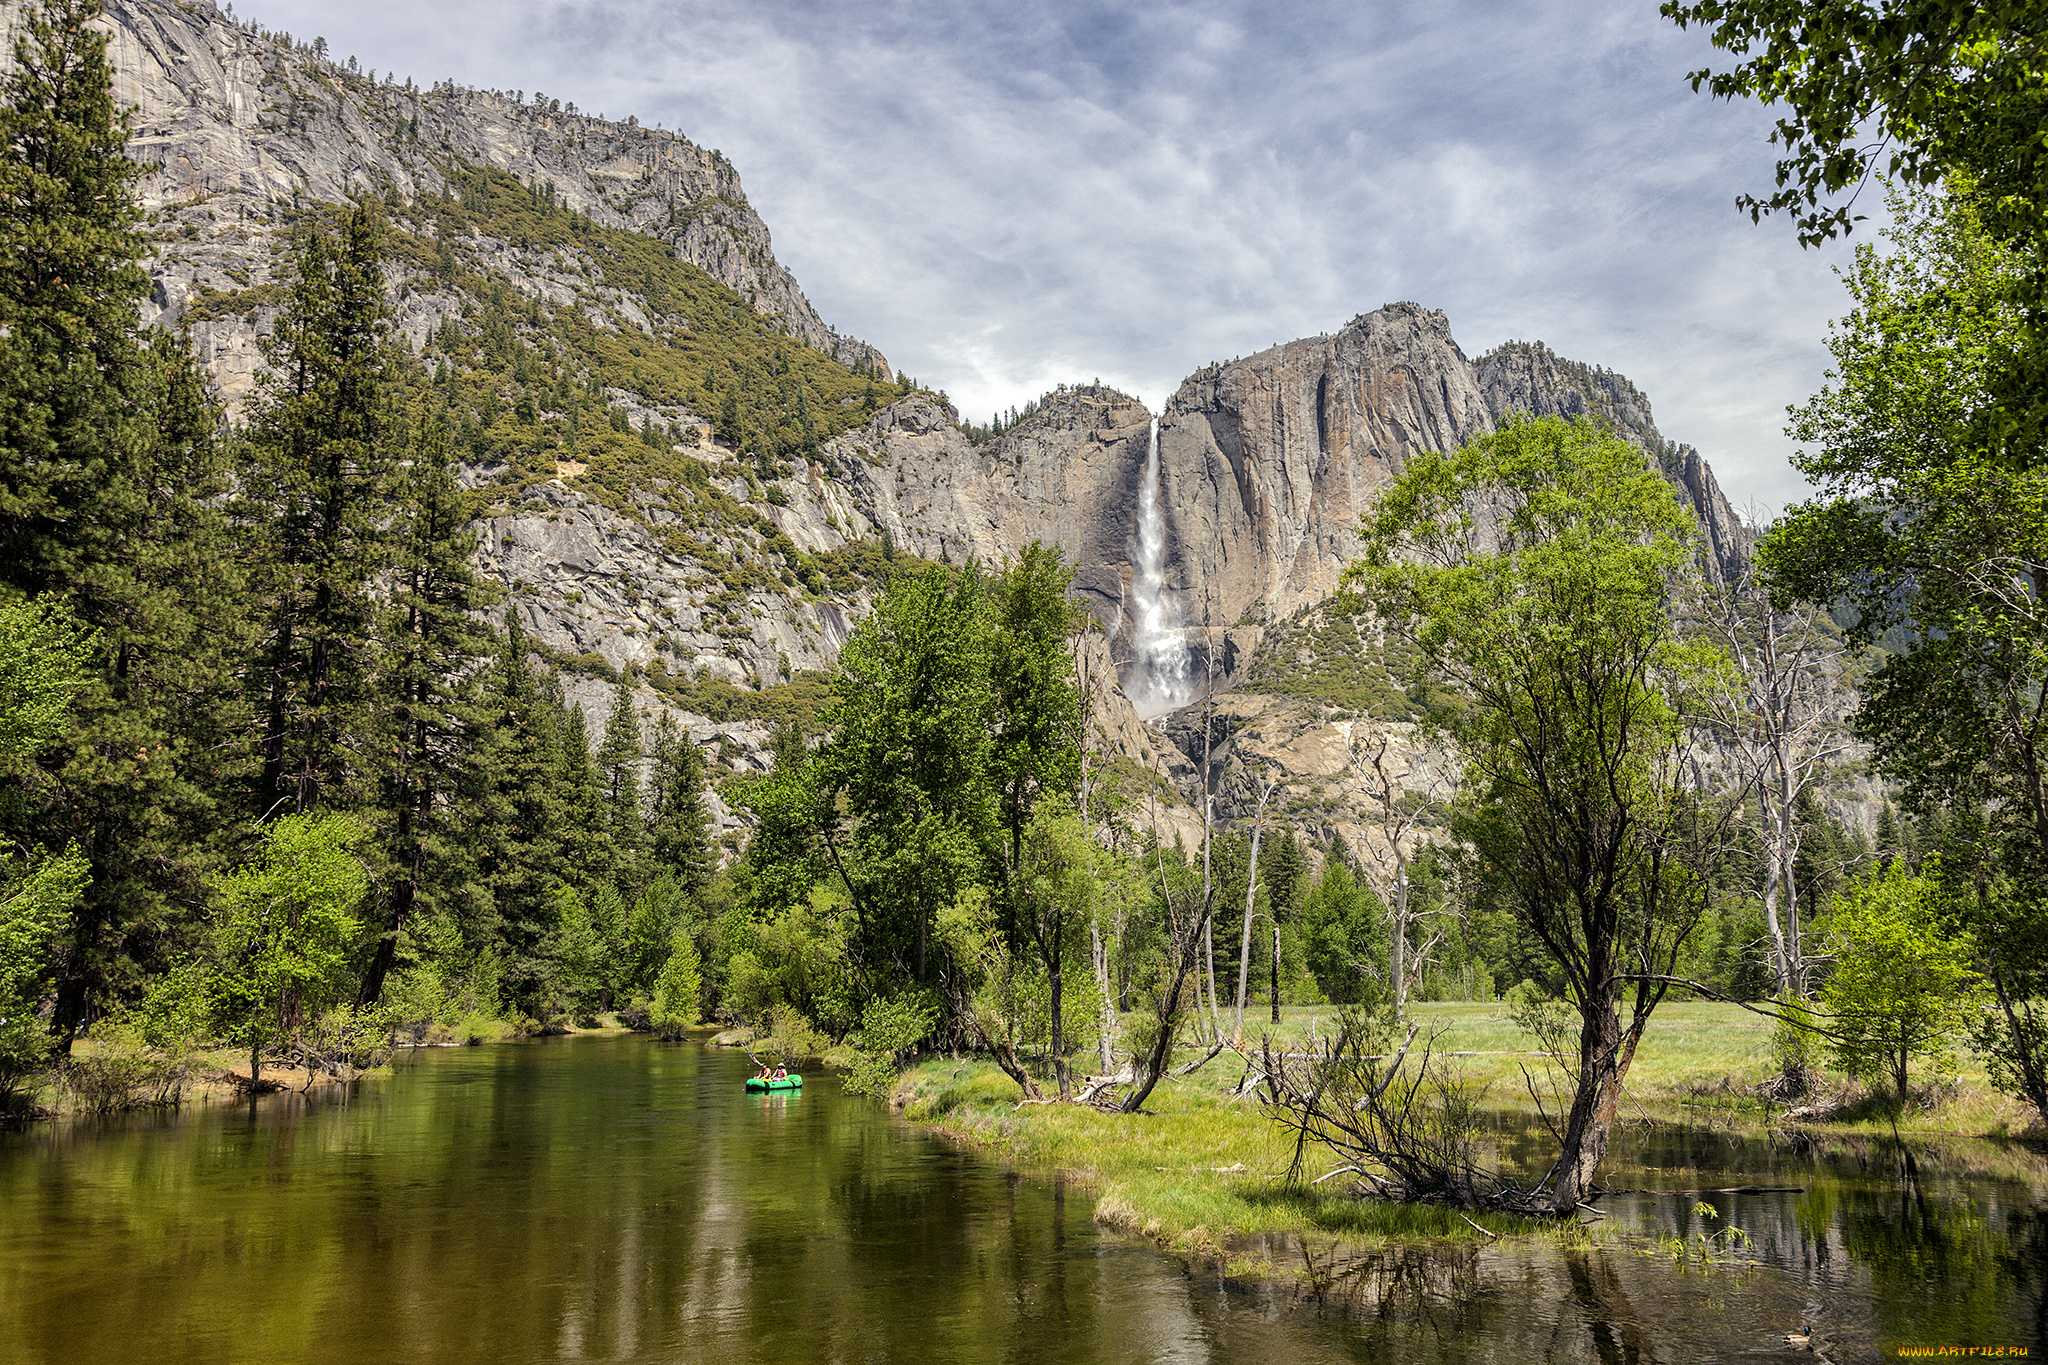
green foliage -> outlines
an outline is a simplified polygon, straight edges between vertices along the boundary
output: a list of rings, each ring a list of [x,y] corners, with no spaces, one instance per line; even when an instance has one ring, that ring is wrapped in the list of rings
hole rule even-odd
[[[667,482],[679,486],[672,505],[689,517],[685,528],[703,525],[704,464],[674,450],[670,433],[631,430],[609,395],[626,392],[674,417],[683,407],[716,420],[719,437],[758,470],[768,474],[815,457],[820,442],[870,418],[878,395],[876,382],[783,335],[740,296],[683,260],[659,237],[603,227],[498,169],[450,163],[455,196],[416,200],[405,209],[410,228],[392,244],[402,263],[431,274],[468,300],[463,322],[446,324],[432,339],[431,353],[442,369],[435,387],[460,416],[479,464],[506,466],[501,479],[513,485],[552,475],[554,460],[572,458],[590,466],[581,483],[611,500]],[[509,294],[482,259],[479,237],[498,239],[521,251],[547,253],[550,268],[576,277],[577,299],[563,306]],[[620,291],[632,296],[641,316],[620,305]],[[678,213],[716,212],[713,200]],[[892,386],[883,391],[891,402],[909,390]]]
[[[843,1081],[847,1091],[878,1097],[886,1095],[894,1085],[902,1061],[930,1035],[940,1015],[937,1003],[926,991],[908,990],[871,1001],[862,1013],[858,1035],[859,1059]]]
[[[1619,960],[1671,961],[1704,909],[1702,871],[1676,856],[1689,810],[1674,759],[1682,707],[1716,679],[1717,655],[1678,636],[1670,610],[1672,584],[1689,563],[1690,518],[1634,448],[1583,423],[1509,418],[1500,431],[1453,455],[1423,454],[1384,496],[1367,523],[1367,558],[1353,576],[1393,630],[1407,631],[1431,670],[1470,699],[1437,719],[1467,757],[1466,799],[1458,824],[1519,914],[1546,944],[1581,1002],[1610,998]],[[1499,507],[1496,552],[1472,549],[1480,500]],[[1638,1008],[1654,1005],[1662,987],[1638,986]]]
[[[33,800],[0,812],[0,837],[25,847],[77,845],[91,861],[91,881],[71,921],[56,984],[55,1016],[60,1043],[187,938],[204,871],[220,848],[214,796],[238,778],[234,650],[245,629],[220,511],[224,469],[213,437],[220,423],[190,356],[176,337],[143,331],[139,309],[149,290],[132,191],[142,168],[124,156],[127,122],[116,106],[98,2],[58,0],[23,8],[11,32],[12,57],[0,82],[0,369],[0,597],[62,604],[98,646],[68,723],[38,749]]]
[[[1349,711],[1385,720],[1418,720],[1438,698],[1416,674],[1417,656],[1397,642],[1375,641],[1369,619],[1319,608],[1305,611],[1272,631],[1261,643],[1249,669],[1246,690],[1311,699]]]
[[[1433,674],[1464,695],[1465,704],[1432,717],[1465,757],[1464,792],[1454,829],[1473,851],[1476,877],[1541,943],[1583,1020],[1579,1086],[1552,1197],[1568,1209],[1598,1166],[1622,1074],[1676,964],[1710,904],[1710,875],[1721,853],[1721,814],[1703,808],[1679,757],[1682,714],[1721,680],[1725,664],[1710,647],[1683,639],[1672,620],[1673,587],[1691,565],[1691,517],[1638,450],[1586,423],[1510,416],[1497,432],[1454,453],[1417,455],[1365,520],[1365,558],[1349,576],[1388,627],[1411,639]],[[1488,509],[1493,549],[1481,548],[1478,511]]]
[[[817,784],[832,815],[820,830],[844,875],[867,940],[862,949],[880,992],[894,980],[922,985],[932,976],[931,927],[938,911],[956,901],[981,873],[997,818],[996,793],[988,782],[997,699],[988,673],[991,619],[988,584],[976,574],[953,577],[932,569],[893,583],[842,649],[832,702],[824,717],[835,733],[816,758]]]
[[[1967,898],[1984,964],[1994,978],[2007,1031],[1995,1050],[2035,1083],[2022,1087],[2048,1115],[2048,1058],[2032,1020],[2048,994],[2041,888],[2048,883],[2048,790],[2037,776],[2048,720],[2037,701],[2048,682],[2048,475],[2034,428],[2044,410],[2027,379],[2035,340],[2024,293],[2039,276],[2040,246],[2002,243],[1984,225],[1985,198],[1966,183],[1940,195],[1894,196],[1890,256],[1862,247],[1847,278],[1857,308],[1832,330],[1835,382],[1795,415],[1794,432],[1806,446],[1796,461],[1819,488],[1815,500],[1790,509],[1759,552],[1777,592],[1838,607],[1853,644],[1880,646],[1882,663],[1867,678],[1853,723],[1916,811],[1947,813],[1946,854],[1970,866],[1977,885],[2005,890]],[[1897,823],[1880,831],[1880,850],[1899,845]]]
[[[1947,1049],[1979,1015],[1978,978],[1971,966],[1972,943],[1944,923],[1954,912],[1935,867],[1916,873],[1896,861],[1848,889],[1834,904],[1827,927],[1835,964],[1819,998],[1840,1038],[1831,1044],[1836,1062],[1853,1075],[1884,1074],[1892,1083],[1896,1100],[1909,1095],[1909,1069],[1915,1060],[1952,1063]]]
[[[1298,914],[1304,964],[1325,997],[1338,1003],[1354,1003],[1370,998],[1375,990],[1384,991],[1387,970],[1386,915],[1378,896],[1359,883],[1347,860],[1332,856],[1303,896]]]
[[[700,1019],[702,982],[700,956],[693,937],[687,929],[678,929],[671,939],[669,954],[657,977],[649,1014],[653,1027],[665,1037],[679,1036],[681,1031],[696,1024]]]
[[[362,802],[377,774],[348,740],[362,730],[373,668],[373,582],[388,557],[386,508],[397,452],[388,372],[394,367],[380,261],[386,225],[371,207],[359,206],[334,231],[316,220],[299,228],[289,299],[264,347],[269,369],[251,418],[239,513],[256,543],[254,585],[265,626],[256,685],[263,699],[266,741],[258,799],[260,816]]]
[[[390,529],[390,594],[379,617],[380,652],[373,684],[385,703],[373,720],[389,730],[391,758],[383,765],[381,799],[386,865],[380,933],[358,993],[361,1003],[375,1004],[397,959],[402,933],[415,916],[476,914],[485,891],[477,882],[476,851],[466,833],[480,797],[477,736],[486,726],[476,668],[450,668],[450,661],[479,659],[489,653],[492,634],[476,617],[496,594],[472,569],[474,500],[460,488],[449,460],[446,427],[432,420],[415,420],[410,431],[411,466],[397,482],[397,515]]]
[[[259,1079],[262,1054],[310,1028],[329,1009],[344,1002],[352,989],[349,956],[362,928],[355,914],[369,888],[369,874],[357,854],[368,834],[360,822],[347,815],[286,816],[265,827],[260,853],[250,863],[213,879],[220,906],[213,933],[210,988],[217,1022],[227,1036],[251,1052],[253,1082]]]
[[[0,776],[20,780],[29,776],[22,768],[66,725],[75,695],[87,684],[95,651],[93,638],[60,606],[52,602],[0,602]]]
[[[978,1037],[974,1000],[985,997],[996,1034],[1008,1039],[1041,1018],[1048,1052],[1062,1075],[1090,994],[1070,968],[1102,894],[1094,856],[1056,821],[1078,792],[1082,707],[1067,642],[1078,616],[1065,594],[1070,577],[1051,550],[1035,545],[998,576],[934,566],[893,579],[843,649],[823,720],[828,738],[813,752],[793,726],[778,731],[775,772],[736,793],[759,821],[736,882],[750,916],[749,942],[734,951],[727,999],[738,1011],[762,1011],[780,995],[830,1036],[841,1035],[866,1003],[945,984],[938,1027],[950,1037]],[[793,981],[789,946],[808,936],[823,942],[821,975]]]
[[[1747,59],[1717,74],[1703,68],[1690,75],[1695,91],[1705,84],[1717,98],[1749,97],[1785,107],[1771,138],[1785,149],[1777,165],[1777,190],[1766,198],[1744,195],[1738,202],[1756,218],[1771,212],[1792,213],[1803,243],[1813,245],[1851,229],[1854,194],[1844,203],[1822,202],[1860,187],[1881,162],[1890,178],[1926,187],[1962,172],[1979,180],[2017,230],[2037,232],[2047,206],[2048,63],[2042,53],[2048,24],[2034,5],[1946,0],[1894,0],[1882,5],[1817,5],[1801,0],[1664,0],[1660,12],[1683,26],[1711,27],[1714,46]]]
[[[551,930],[543,944],[546,986],[536,1002],[535,1016],[545,1028],[558,1029],[568,1023],[585,1024],[592,1022],[603,997],[603,977],[607,947],[588,900],[572,886],[558,884],[549,891]]]
[[[708,671],[693,681],[657,670],[648,679],[669,704],[719,723],[737,720],[759,720],[775,725],[792,725],[811,733],[821,728],[821,715],[831,696],[829,675],[811,671],[800,672],[791,681],[756,689],[739,687]]]
[[[623,674],[615,687],[601,743],[595,757],[598,779],[603,790],[604,826],[620,876],[631,888],[641,878],[639,865],[646,837],[639,769],[644,755],[635,705],[633,678]]]
[[[0,860],[0,1107],[9,1102],[23,1081],[44,1068],[52,1042],[48,1026],[36,1013],[51,985],[52,951],[89,880],[88,862],[74,847],[59,855],[39,857],[21,865]]]

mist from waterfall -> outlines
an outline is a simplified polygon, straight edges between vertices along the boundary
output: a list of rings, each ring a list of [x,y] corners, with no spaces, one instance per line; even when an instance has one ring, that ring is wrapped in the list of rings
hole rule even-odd
[[[1159,424],[1156,418],[1151,422],[1148,451],[1139,498],[1139,520],[1134,544],[1131,613],[1132,669],[1124,689],[1140,717],[1151,719],[1186,704],[1194,690],[1190,654],[1180,627],[1176,606],[1164,583],[1166,529],[1160,507]]]

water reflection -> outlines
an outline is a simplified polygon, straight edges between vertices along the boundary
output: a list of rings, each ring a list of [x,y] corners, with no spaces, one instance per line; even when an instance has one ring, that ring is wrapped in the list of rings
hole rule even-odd
[[[362,1085],[351,1102],[300,1099],[0,1137],[0,1356],[39,1363],[110,1359],[745,1362],[915,1360],[1209,1361],[1726,1360],[1784,1350],[1783,1333],[1811,1322],[1829,1360],[1858,1360],[1892,1343],[2044,1344],[2041,1269],[2048,1259],[2039,1161],[2020,1153],[1995,1171],[1935,1153],[1922,1157],[1918,1186],[1900,1188],[1885,1152],[1851,1143],[1803,1149],[1661,1130],[1621,1143],[1608,1183],[1666,1190],[1767,1183],[1803,1185],[1801,1195],[1703,1195],[1720,1217],[1699,1216],[1693,1196],[1635,1195],[1609,1199],[1614,1226],[1588,1245],[1544,1239],[1336,1250],[1279,1240],[1255,1247],[1303,1266],[1296,1281],[1242,1285],[1179,1264],[1092,1224],[1092,1199],[1055,1178],[1023,1176],[919,1135],[824,1077],[804,1091],[746,1095],[744,1057],[639,1039],[580,1040],[421,1054],[394,1079]],[[1733,1223],[1755,1239],[1742,1261],[1704,1269],[1678,1266],[1656,1243]],[[1502,1150],[1533,1143],[1510,1129]]]

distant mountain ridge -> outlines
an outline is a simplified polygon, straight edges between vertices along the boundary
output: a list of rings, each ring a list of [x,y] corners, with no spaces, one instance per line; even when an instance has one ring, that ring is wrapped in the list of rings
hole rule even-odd
[[[117,99],[134,108],[131,154],[155,169],[140,188],[144,208],[203,207],[214,229],[167,258],[157,302],[173,319],[194,282],[225,290],[267,249],[269,233],[299,201],[341,202],[356,194],[393,192],[404,199],[447,189],[449,160],[501,169],[532,185],[550,184],[561,203],[603,225],[645,232],[743,297],[792,336],[848,365],[893,377],[881,352],[826,325],[774,255],[769,230],[752,208],[730,161],[678,134],[563,110],[560,100],[525,99],[444,83],[426,87],[338,62],[229,16],[207,0],[108,0]],[[0,26],[11,31],[24,0],[0,0]]]
[[[940,397],[897,382],[881,352],[826,325],[779,262],[730,162],[682,137],[498,94],[361,73],[231,19],[203,0],[108,0],[119,97],[136,107],[132,153],[145,164],[156,322],[184,327],[231,405],[248,397],[276,307],[282,233],[308,206],[372,194],[389,204],[398,235],[386,281],[397,327],[458,423],[470,482],[490,496],[476,555],[536,644],[566,669],[596,716],[605,677],[639,670],[644,708],[676,710],[730,773],[766,766],[769,719],[815,708],[824,670],[898,558],[1001,561],[1036,539],[1058,544],[1076,571],[1076,590],[1108,630],[1086,644],[1093,667],[1128,666],[1133,535],[1153,413],[1132,396],[1097,386],[1060,387],[1014,428],[975,445]],[[1640,447],[1690,502],[1704,530],[1710,577],[1738,574],[1751,540],[1701,457],[1657,432],[1647,399],[1624,378],[1519,342],[1469,360],[1441,312],[1400,302],[1358,316],[1341,329],[1190,374],[1158,415],[1167,584],[1224,687],[1244,682],[1263,641],[1328,598],[1356,549],[1358,519],[1416,451],[1454,447],[1493,428],[1507,410],[1594,416]],[[1133,764],[1186,786],[1193,768],[1114,692],[1097,715],[1108,746]],[[728,412],[736,393],[784,426],[772,444]],[[1300,720],[1319,745],[1337,744],[1319,713]],[[578,223],[645,236],[601,239]],[[9,28],[22,0],[0,0]]]

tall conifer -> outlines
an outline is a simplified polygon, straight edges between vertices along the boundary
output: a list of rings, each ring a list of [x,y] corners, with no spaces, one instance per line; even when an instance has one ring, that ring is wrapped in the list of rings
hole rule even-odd
[[[52,0],[22,16],[0,90],[0,539],[0,591],[57,595],[97,635],[103,650],[70,729],[42,756],[48,776],[30,828],[7,835],[57,845],[76,841],[92,863],[89,890],[72,920],[57,979],[56,1024],[66,1042],[110,994],[135,988],[144,967],[177,946],[202,895],[219,785],[235,774],[219,757],[236,722],[222,656],[236,648],[238,605],[216,501],[224,485],[213,433],[219,419],[184,346],[169,336],[142,337],[138,307],[148,291],[133,191],[141,169],[123,156],[127,117],[115,105],[98,0]]]
[[[658,719],[653,737],[648,850],[656,870],[670,874],[687,897],[696,901],[709,885],[717,865],[705,795],[705,771],[702,757],[690,736],[665,713]]]
[[[497,596],[469,563],[476,541],[473,500],[456,481],[444,423],[425,417],[415,427],[410,467],[397,486],[398,513],[392,532],[392,596],[385,614],[385,670],[378,689],[391,704],[391,760],[384,786],[390,869],[378,943],[360,986],[359,1001],[375,1002],[393,964],[400,933],[417,909],[446,908],[459,920],[474,917],[481,890],[475,883],[476,858],[465,831],[480,796],[475,773],[479,733],[484,723],[473,664],[492,649],[491,632],[474,614]]]
[[[622,671],[615,687],[605,731],[596,755],[598,777],[603,786],[606,830],[614,863],[613,881],[624,897],[636,896],[645,879],[640,866],[647,831],[641,796],[640,767],[644,757],[638,720],[634,707],[634,687],[631,672]]]
[[[374,206],[366,202],[348,211],[337,230],[314,223],[300,231],[288,302],[265,349],[270,369],[252,421],[244,485],[264,600],[265,636],[254,678],[264,720],[257,815],[309,810],[325,803],[359,807],[372,798],[377,760],[363,743],[376,729],[364,714],[373,666],[371,582],[384,563],[383,525],[393,464],[387,393],[392,364],[380,257],[384,228]]]
[[[562,799],[557,783],[560,762],[557,712],[528,654],[528,643],[517,611],[507,612],[505,634],[484,688],[487,725],[479,758],[482,771],[475,833],[480,849],[480,871],[489,891],[489,915],[466,926],[472,950],[498,949],[504,955],[504,988],[516,1005],[535,1007],[548,974],[544,950],[558,914],[550,893],[560,884]]]

